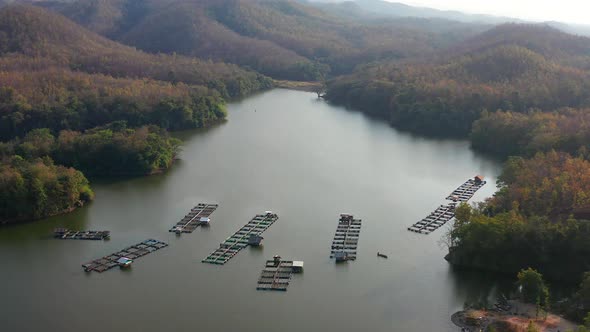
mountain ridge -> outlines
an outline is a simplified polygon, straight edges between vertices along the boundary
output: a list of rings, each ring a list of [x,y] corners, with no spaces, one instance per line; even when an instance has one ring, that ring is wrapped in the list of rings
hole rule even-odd
[[[84,2],[46,6],[69,17],[73,20],[106,36],[151,53],[176,53],[194,57],[223,61],[250,68],[277,79],[318,80],[330,73],[336,75],[350,72],[358,65],[364,62],[422,56],[482,31],[482,27],[466,29],[462,26],[453,26],[442,29],[444,23],[433,24],[430,29],[423,29],[424,23],[408,20],[398,23],[389,20],[364,22],[349,20],[293,0],[199,0],[165,0],[161,1],[145,0],[89,0]],[[102,17],[102,12],[115,12],[114,17]],[[137,10],[129,12],[129,7]]]
[[[165,81],[179,81],[191,84],[209,86],[216,85],[215,81],[221,81],[228,88],[241,80],[255,82],[262,85],[268,85],[268,80],[263,78],[260,74],[242,69],[234,65],[205,61],[181,56],[148,54],[131,47],[113,41],[87,30],[57,13],[34,6],[26,5],[10,5],[0,9],[0,56],[4,56],[1,62],[4,70],[15,69],[29,69],[40,67],[35,63],[39,61],[55,66],[92,73],[100,73],[118,77],[142,77]],[[244,95],[238,92],[242,87],[224,92],[233,97]]]
[[[327,10],[349,17],[365,18],[386,17],[407,17],[430,18],[436,18],[468,23],[492,24],[515,23],[542,23],[550,25],[568,33],[586,36],[590,36],[590,25],[586,25],[573,23],[548,21],[546,22],[532,22],[528,20],[513,17],[499,16],[487,14],[468,13],[457,10],[443,10],[427,7],[415,6],[409,5],[399,2],[379,0],[298,0]]]
[[[525,113],[531,110],[550,112],[564,107],[581,108],[590,107],[590,38],[569,35],[550,27],[525,24],[507,24],[499,26],[451,48],[435,57],[406,63],[386,61],[366,65],[350,75],[340,77],[328,82],[327,99],[338,104],[343,104],[384,118],[399,128],[430,135],[450,135],[464,137],[469,134],[473,122],[488,112],[503,110]]]

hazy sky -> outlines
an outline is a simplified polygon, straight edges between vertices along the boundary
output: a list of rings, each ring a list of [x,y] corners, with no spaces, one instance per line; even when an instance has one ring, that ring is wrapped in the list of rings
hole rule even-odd
[[[480,13],[521,18],[529,20],[546,21],[551,20],[556,21],[585,24],[590,25],[590,0],[397,0],[387,0],[394,2],[401,2],[409,4],[440,9],[457,10],[472,13]]]

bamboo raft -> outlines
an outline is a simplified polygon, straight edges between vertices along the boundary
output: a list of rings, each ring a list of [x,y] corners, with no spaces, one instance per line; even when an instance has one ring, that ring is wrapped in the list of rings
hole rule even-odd
[[[85,240],[107,240],[110,236],[110,231],[77,231],[71,230],[64,228],[56,228],[54,231],[54,237],[58,239],[62,239]]]
[[[447,200],[451,200],[457,202],[466,202],[471,199],[478,190],[486,184],[486,181],[480,180],[475,180],[479,177],[468,180],[446,197]]]
[[[422,234],[428,234],[432,232],[441,227],[454,217],[455,212],[456,203],[451,203],[446,205],[441,205],[433,212],[428,216],[420,221],[409,227],[408,230],[414,232]]]
[[[472,179],[469,179],[446,197],[446,200],[451,200],[452,202],[445,205],[440,205],[436,210],[426,217],[408,228],[409,231],[422,234],[429,234],[441,227],[455,217],[455,210],[459,202],[466,202],[471,199],[478,190],[486,184],[482,176],[476,176]]]
[[[335,257],[337,261],[356,260],[357,248],[360,232],[362,219],[354,219],[353,215],[347,214],[341,214],[335,235],[332,243],[330,259]]]
[[[273,260],[266,261],[266,264],[257,283],[257,290],[286,291],[291,279],[293,272],[293,261],[283,261],[278,257]]]
[[[264,214],[257,215],[234,234],[226,239],[221,245],[201,262],[206,263],[223,265],[244,248],[249,245],[250,236],[259,236],[275,222],[278,220],[278,215],[270,211],[268,211]]]
[[[184,217],[175,225],[169,230],[170,232],[181,233],[191,233],[198,227],[205,224],[208,224],[209,220],[208,217],[218,208],[218,204],[200,203],[195,207]]]
[[[82,265],[83,269],[87,272],[95,271],[101,273],[120,265],[117,261],[121,258],[126,258],[133,260],[169,246],[165,243],[154,239],[149,239],[135,245],[130,246],[122,250],[95,260],[89,262]]]

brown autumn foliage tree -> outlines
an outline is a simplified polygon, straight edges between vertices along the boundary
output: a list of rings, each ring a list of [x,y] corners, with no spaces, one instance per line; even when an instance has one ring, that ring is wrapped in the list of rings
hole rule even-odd
[[[472,125],[471,140],[473,147],[479,150],[492,153],[504,157],[514,155],[532,156],[537,152],[547,152],[553,150],[568,152],[573,155],[588,157],[588,148],[590,140],[590,109],[586,108],[580,109],[567,108],[552,112],[531,111],[526,113],[509,112],[501,112],[486,113]]]

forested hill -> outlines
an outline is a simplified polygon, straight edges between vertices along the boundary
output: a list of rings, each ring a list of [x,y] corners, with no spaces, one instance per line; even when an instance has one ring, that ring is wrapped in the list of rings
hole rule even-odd
[[[497,28],[460,45],[465,51],[459,52],[452,48],[439,57],[418,63],[406,64],[383,62],[363,67],[353,74],[330,82],[327,97],[331,101],[355,107],[386,118],[399,127],[427,134],[465,136],[470,132],[472,123],[479,118],[484,111],[509,110],[525,112],[531,109],[551,111],[561,107],[587,107],[590,103],[590,76],[586,65],[590,59],[586,49],[590,43],[590,39],[570,36],[545,26],[508,25]],[[553,50],[571,44],[576,46],[566,51]],[[560,57],[556,53],[565,55]]]
[[[311,0],[298,0],[324,9],[328,11],[339,11],[353,16],[357,16],[389,18],[408,17],[433,19],[433,18],[473,23],[474,22],[492,24],[499,24],[514,21],[517,19],[512,18],[478,14],[469,14],[457,11],[447,10],[441,10],[430,8],[413,6],[398,2],[383,0],[351,0],[333,1]]]
[[[0,9],[0,107],[0,138],[5,139],[24,135],[31,129],[46,127],[57,133],[60,129],[82,130],[124,119],[134,126],[153,124],[172,129],[199,127],[224,117],[222,98],[244,96],[256,91],[271,87],[271,80],[255,72],[242,69],[234,65],[171,55],[152,55],[107,39],[83,28],[59,14],[38,7],[25,5],[10,5]]]
[[[329,70],[332,75],[348,73],[358,64],[383,59],[400,59],[420,56],[475,35],[482,28],[467,29],[461,25],[441,29],[431,28],[425,29],[423,21],[414,22],[403,20],[361,22],[340,17],[292,0],[85,0],[67,4],[46,5],[98,33],[149,52],[175,53],[228,62],[248,67],[275,78],[303,80],[311,80],[319,78]]]
[[[505,45],[517,45],[526,48],[543,56],[551,60],[564,64],[590,69],[590,38],[581,36],[572,35],[564,32],[545,24],[503,24],[457,44],[452,47],[448,53],[451,56],[459,56],[465,54],[480,52],[490,48]]]
[[[38,7],[22,5],[12,5],[0,9],[0,67],[4,70],[29,70],[57,66],[92,73],[100,73],[120,77],[150,78],[164,81],[181,82],[219,88],[220,93],[232,96],[242,96],[268,86],[270,81],[257,73],[245,70],[233,65],[178,56],[148,54],[110,40],[91,32],[60,15]]]
[[[270,79],[258,73],[227,64],[172,55],[157,55],[149,54],[107,39],[82,27],[59,14],[37,7],[25,5],[7,5],[0,10],[0,223],[17,222],[41,218],[70,211],[92,199],[92,193],[83,174],[73,168],[57,166],[56,162],[98,176],[126,174],[140,175],[158,172],[170,166],[177,152],[178,142],[167,136],[166,129],[202,128],[225,119],[224,97],[239,97],[273,86]]]

